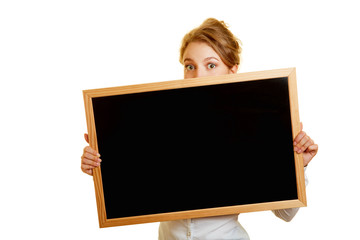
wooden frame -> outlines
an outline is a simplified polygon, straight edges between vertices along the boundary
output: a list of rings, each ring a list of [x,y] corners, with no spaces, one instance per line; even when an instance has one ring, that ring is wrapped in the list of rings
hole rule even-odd
[[[221,76],[179,80],[155,83],[151,83],[128,86],[105,88],[101,89],[85,90],[83,92],[86,113],[87,127],[89,136],[90,146],[98,151],[98,147],[96,129],[93,108],[93,98],[112,96],[127,94],[186,88],[230,83],[262,80],[287,77],[288,81],[289,96],[293,138],[299,133],[300,129],[298,106],[295,68],[282,69],[254,72],[236,74],[232,74]],[[303,162],[302,156],[294,152],[297,191],[298,199],[293,199],[289,200],[249,204],[200,209],[135,216],[108,219],[106,213],[104,198],[103,185],[101,171],[101,167],[95,168],[93,172],[99,223],[100,227],[105,227],[163,221],[193,218],[242,213],[247,212],[269,210],[298,207],[302,207],[306,206],[306,199],[304,173]]]

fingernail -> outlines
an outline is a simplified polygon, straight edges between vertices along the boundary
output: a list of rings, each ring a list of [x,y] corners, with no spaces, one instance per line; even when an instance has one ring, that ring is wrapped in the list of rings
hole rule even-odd
[[[98,162],[102,162],[103,161],[99,158],[98,157]]]
[[[100,155],[101,154],[97,153],[97,157],[100,157]]]
[[[297,152],[298,153],[300,154],[301,152],[300,148]]]
[[[294,141],[293,145],[296,146],[297,144],[298,143]]]

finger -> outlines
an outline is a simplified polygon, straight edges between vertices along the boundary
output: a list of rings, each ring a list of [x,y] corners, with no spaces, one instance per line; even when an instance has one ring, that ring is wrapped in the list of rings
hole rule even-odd
[[[304,138],[302,137],[306,136],[306,133],[304,131],[300,131],[302,132],[298,132],[300,133],[295,137],[294,142],[294,146],[299,145],[297,144],[301,142],[300,141]]]
[[[313,140],[309,138],[309,140],[303,145],[301,150],[304,152],[304,151],[308,151],[309,149],[308,148],[312,145],[314,144]]]
[[[85,155],[83,156],[82,157],[82,163],[91,165],[98,166],[101,162],[102,160],[99,158],[95,158],[97,159],[92,158],[90,154],[90,156]]]
[[[100,157],[100,155],[97,151],[93,149],[89,146],[88,146],[84,148],[84,154],[87,153],[88,153],[95,156]]]
[[[312,145],[308,147],[307,151],[313,156],[315,156],[317,154],[318,150],[318,145],[316,144],[312,144]]]
[[[81,167],[83,170],[87,170],[95,168],[95,166],[90,165],[86,164],[82,164]]]
[[[100,155],[95,154],[92,152],[85,151],[83,155],[83,157],[87,158],[91,160],[96,160],[100,157],[97,157]]]
[[[296,151],[298,153],[302,153],[300,152],[304,151],[303,147],[306,142],[310,139],[306,134],[305,132],[300,132],[296,138],[296,140],[294,140],[294,146],[295,144],[294,151]]]
[[[297,146],[302,148],[310,139],[310,137],[306,135],[300,140],[300,141]]]
[[[93,176],[93,170],[91,169],[87,170],[84,170],[85,173],[91,176]]]
[[[84,136],[86,142],[89,143],[89,138],[87,133],[85,133]]]
[[[296,149],[297,153],[301,153],[307,148],[304,148],[304,146],[310,139],[306,134],[295,147],[297,150]]]
[[[317,144],[313,144],[311,145],[307,148],[311,151],[312,151],[316,150],[317,152],[318,148],[318,145]]]
[[[99,160],[94,160],[84,157],[82,160],[82,164],[90,165],[95,167],[100,166],[101,159]]]
[[[85,169],[81,168],[82,171],[87,174],[91,176],[93,175],[93,170],[91,169]]]

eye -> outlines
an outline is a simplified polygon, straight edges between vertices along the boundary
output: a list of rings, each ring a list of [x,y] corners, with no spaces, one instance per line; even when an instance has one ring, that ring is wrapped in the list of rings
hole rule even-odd
[[[189,64],[190,65],[186,65],[185,67],[187,71],[188,70],[191,71],[195,69],[195,67],[194,66]]]
[[[215,64],[211,63],[210,63],[207,65],[208,69],[213,69],[217,66]]]

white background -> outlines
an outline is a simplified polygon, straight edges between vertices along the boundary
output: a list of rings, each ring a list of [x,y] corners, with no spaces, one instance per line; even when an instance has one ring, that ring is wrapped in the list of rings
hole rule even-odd
[[[83,138],[86,128],[82,91],[86,89],[181,79],[184,70],[178,60],[180,42],[185,33],[198,26],[208,17],[215,17],[228,23],[232,32],[243,42],[243,54],[240,72],[244,72],[289,67],[296,67],[297,71],[300,117],[304,125],[304,129],[319,145],[319,153],[309,166],[307,172],[310,182],[307,188],[308,207],[301,209],[292,222],[286,223],[276,218],[270,211],[242,214],[238,218],[252,239],[357,239],[359,229],[359,150],[360,122],[359,66],[360,46],[359,24],[360,20],[358,1],[211,1],[80,1],[76,0],[46,1],[0,1],[0,152],[1,160],[0,239],[22,239],[26,238],[51,239],[157,239],[158,223],[99,229],[93,183],[93,179],[80,171],[80,157],[86,144]],[[264,145],[272,139],[264,139]]]

